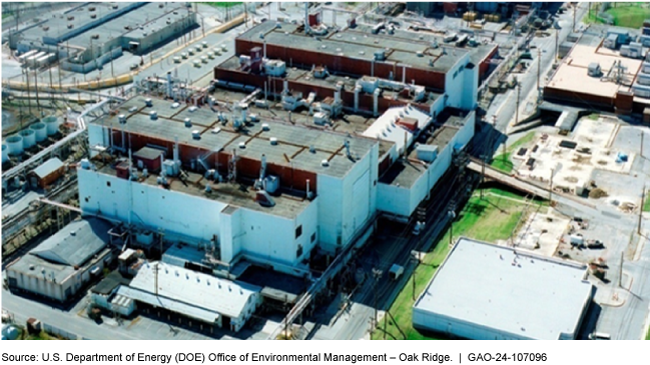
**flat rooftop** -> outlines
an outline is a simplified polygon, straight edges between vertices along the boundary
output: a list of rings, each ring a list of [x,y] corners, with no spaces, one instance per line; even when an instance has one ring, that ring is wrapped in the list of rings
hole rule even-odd
[[[59,14],[54,17],[44,17],[48,20],[43,25],[49,28],[46,32],[41,26],[33,27],[22,32],[23,37],[30,40],[35,39],[41,40],[44,37],[48,37],[57,38],[70,33],[93,22],[98,22],[102,19],[106,19],[116,15],[124,11],[124,8],[135,5],[135,2],[125,3],[118,3],[117,9],[114,9],[112,3],[92,3],[88,6],[85,5],[76,7],[68,11],[63,14]],[[92,19],[89,14],[96,14],[96,18]],[[73,28],[68,28],[68,24],[73,24]],[[96,10],[90,11],[91,6]],[[74,19],[68,20],[69,17],[74,17]]]
[[[437,146],[439,154],[448,146],[468,118],[457,115],[457,111],[451,111],[447,107],[436,120],[436,124],[419,136],[417,143]],[[419,162],[416,149],[412,149],[408,155],[407,162],[402,159],[396,161],[378,180],[382,183],[407,188],[411,188],[416,181],[427,172],[427,167]]]
[[[353,30],[347,30],[318,37],[305,36],[304,32],[299,31],[300,27],[289,23],[281,23],[280,29],[275,25],[279,22],[266,21],[242,34],[238,39],[257,42],[261,42],[260,34],[264,33],[264,40],[270,45],[315,51],[325,54],[336,55],[344,55],[351,58],[366,60],[373,60],[375,51],[386,51],[387,58],[384,62],[391,62],[410,65],[411,67],[436,71],[442,73],[449,71],[465,55],[470,52],[465,49],[445,46],[446,52],[443,53],[442,47],[434,48],[429,43],[413,39],[394,37],[386,35],[357,32]],[[430,58],[434,58],[434,67],[429,66],[429,62]],[[422,52],[424,56],[418,57],[417,52]]]
[[[323,79],[314,77],[310,69],[306,69],[298,65],[291,67],[287,66],[286,74],[284,78],[289,81],[298,82],[304,84],[333,89],[334,91],[339,83],[343,86],[343,90],[353,94],[357,81],[361,78],[333,74],[331,73]],[[416,103],[411,99],[403,97],[397,92],[386,89],[381,89],[380,98],[388,98],[392,100],[399,100],[405,103],[411,102]],[[237,56],[233,56],[218,66],[220,69],[231,70],[233,71],[241,69],[239,58]],[[423,99],[417,102],[418,104],[431,105],[439,98],[444,95],[438,92],[428,91]],[[406,80],[406,83],[410,83],[412,80]]]
[[[507,247],[461,238],[456,244],[423,293],[415,303],[414,308],[441,316],[453,318],[481,326],[533,339],[548,340],[558,340],[562,333],[574,334],[581,320],[586,304],[591,300],[592,286],[586,279],[586,266],[534,255]]]
[[[547,86],[558,89],[610,98],[614,98],[618,90],[629,91],[633,80],[642,63],[642,59],[634,59],[621,56],[618,50],[611,50],[601,46],[603,35],[585,32],[578,42],[574,45],[570,53],[564,58]],[[599,63],[603,76],[608,75],[614,64],[619,61],[626,68],[621,85],[611,81],[602,81],[602,77],[593,77],[588,75],[587,70],[590,63]],[[611,71],[612,77],[616,71]]]
[[[260,121],[247,123],[243,131],[236,131],[232,125],[234,114],[230,111],[223,109],[229,120],[226,125],[218,120],[218,113],[213,111],[207,105],[190,112],[190,106],[184,104],[174,109],[172,101],[152,99],[152,107],[145,107],[145,97],[137,96],[127,101],[119,107],[119,111],[128,117],[125,125],[119,124],[118,115],[108,116],[93,123],[120,130],[123,128],[127,131],[138,134],[173,141],[177,136],[179,143],[196,147],[210,151],[224,151],[230,154],[233,149],[237,149],[237,155],[259,160],[264,153],[268,162],[276,165],[289,167],[340,178],[346,175],[358,159],[364,158],[378,141],[371,139],[293,124],[287,121],[269,120],[260,115]],[[349,140],[352,159],[348,158],[343,147],[345,140]],[[158,119],[152,120],[149,116],[149,111],[157,111]],[[200,139],[193,139],[192,130],[200,130]],[[186,127],[183,120],[187,117],[191,119],[192,127]],[[329,166],[325,167],[321,165],[321,161],[329,158]],[[277,138],[277,145],[270,145],[270,138]],[[270,130],[264,131],[261,124],[268,124]],[[238,148],[243,141],[245,148]]]
[[[309,200],[285,194],[272,197],[275,203],[273,207],[264,207],[255,201],[256,192],[253,186],[248,186],[237,183],[213,183],[204,178],[203,174],[198,174],[191,172],[187,172],[188,177],[183,182],[179,178],[167,177],[168,185],[168,190],[217,201],[237,207],[244,208],[290,219],[297,217],[312,202]],[[137,182],[153,186],[159,186],[157,179],[158,175],[154,174],[150,174],[145,178],[141,176]],[[117,170],[108,164],[97,169],[98,172],[113,176],[117,176]],[[209,194],[205,190],[205,186],[210,183],[212,190]]]
[[[455,42],[445,43],[443,39],[443,35],[427,31],[404,30],[400,29],[394,29],[392,34],[387,33],[385,29],[383,29],[379,32],[379,36],[387,37],[399,40],[406,44],[415,40],[419,42],[425,42],[431,45],[435,43],[448,49],[459,48],[454,46]],[[470,54],[470,63],[478,64],[486,58],[494,49],[498,47],[496,44],[486,43],[482,43],[475,47],[460,47],[460,49],[467,50]],[[354,29],[350,29],[347,31],[367,34],[372,34],[373,27],[365,24],[358,24]]]
[[[344,114],[337,118],[330,119],[331,126],[321,126],[317,125],[313,122],[314,118],[310,115],[308,109],[297,109],[291,112],[291,117],[289,117],[289,112],[282,107],[279,97],[275,102],[270,96],[269,99],[270,108],[261,108],[257,107],[253,104],[249,105],[249,114],[256,114],[260,119],[268,121],[277,121],[286,124],[289,120],[296,125],[300,125],[317,130],[325,130],[354,135],[360,135],[370,126],[375,122],[376,118],[358,114]],[[234,90],[229,90],[217,88],[212,95],[216,100],[230,104],[240,101],[249,94]],[[387,153],[394,144],[391,142],[378,140],[380,157]]]

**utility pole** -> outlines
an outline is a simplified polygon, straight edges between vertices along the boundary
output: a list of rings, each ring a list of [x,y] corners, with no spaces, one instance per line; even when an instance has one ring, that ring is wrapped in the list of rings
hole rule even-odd
[[[374,268],[372,269],[372,273],[374,280],[373,290],[374,298],[374,312],[373,323],[372,327],[374,328],[377,325],[378,309],[377,301],[378,303],[377,294],[377,285],[378,281],[382,274],[382,271],[378,269]]]
[[[541,51],[538,47],[537,54],[538,52],[538,56],[537,75],[537,88],[539,94],[540,86],[540,77],[541,59]],[[538,95],[538,99],[539,101],[539,97]]]
[[[553,182],[554,169],[552,167],[550,177],[549,199],[549,203],[553,202],[552,201],[552,198]]]
[[[645,133],[642,129],[641,133],[641,137],[640,154],[642,158],[643,156],[644,140],[644,135]]]
[[[482,163],[481,180],[480,184],[481,188],[479,189],[480,193],[480,199],[482,200],[484,196],[483,195],[483,187],[485,175],[485,171],[487,155],[483,154],[481,157]]]
[[[572,32],[575,32],[575,28],[576,16],[578,5],[580,3],[576,3],[576,4],[573,8],[573,17],[572,28]]]
[[[516,85],[517,91],[516,107],[515,114],[515,125],[517,125],[519,121],[519,113],[520,93],[520,84],[517,78],[515,78]]]
[[[27,93],[27,98],[28,112],[31,116],[32,113],[31,110],[31,106],[30,99],[31,101],[30,94],[29,75],[28,68],[25,68],[24,72],[25,72],[26,79]]]
[[[158,296],[158,273],[159,269],[158,264],[157,262],[153,268],[154,274],[154,281],[155,289],[154,287],[155,292],[155,296]]]
[[[554,61],[554,65],[557,61],[558,57],[558,45],[559,31],[557,28],[555,31],[555,46]]]
[[[453,223],[456,216],[455,211],[455,202],[451,201],[447,214],[450,219],[450,227],[449,244],[450,248],[453,244]]]
[[[623,265],[624,259],[624,252],[621,252],[621,256],[619,272],[619,287],[623,288],[622,283]]]
[[[638,223],[637,232],[640,236],[641,235],[642,217],[643,209],[645,198],[645,184],[642,190],[641,203],[639,207]]]

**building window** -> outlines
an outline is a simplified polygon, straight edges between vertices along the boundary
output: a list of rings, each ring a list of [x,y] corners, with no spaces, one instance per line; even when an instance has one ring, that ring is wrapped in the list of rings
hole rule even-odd
[[[109,181],[106,182],[107,187],[111,187],[111,182]]]
[[[299,244],[297,250],[296,257],[299,258],[301,257],[303,253],[303,249],[302,245]]]
[[[298,239],[302,234],[302,225],[300,225],[296,228],[295,233],[295,238]]]
[[[316,233],[314,232],[311,236],[311,241],[312,243],[315,242],[316,238]]]

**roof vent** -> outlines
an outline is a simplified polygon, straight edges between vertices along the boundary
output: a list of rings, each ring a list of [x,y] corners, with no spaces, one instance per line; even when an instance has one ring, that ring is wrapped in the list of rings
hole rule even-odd
[[[99,34],[94,34],[90,37],[93,39],[99,39]]]
[[[149,114],[151,120],[156,120],[158,118],[157,113],[156,111],[151,111]]]
[[[192,134],[193,139],[197,139],[196,140],[200,139],[201,135],[200,137],[200,131],[198,130],[194,130],[193,129]]]
[[[72,230],[71,232],[70,230],[70,235],[72,236],[76,236],[76,231]]]
[[[263,123],[262,126],[262,130],[265,131],[269,131],[270,129],[269,124],[265,123]]]
[[[273,145],[277,145],[278,143],[278,142],[277,138],[273,137],[271,137],[270,140],[270,144]]]
[[[321,165],[324,167],[328,167],[329,165],[329,161],[326,159],[325,159],[321,161]]]
[[[151,98],[147,98],[146,100],[145,98],[145,104],[147,107],[151,107],[152,105],[152,100]]]
[[[97,15],[95,14],[90,14],[90,18],[92,19],[96,19]]]
[[[185,127],[189,127],[188,128],[192,126],[191,120],[190,118],[186,118],[184,119]]]
[[[126,122],[126,116],[124,114],[120,114],[119,116],[118,114],[118,120],[120,124],[125,124]]]
[[[246,147],[246,143],[244,142],[240,142],[239,144],[239,148],[241,149],[245,149]]]
[[[74,20],[74,16],[69,16],[68,15],[67,20],[70,21]]]
[[[68,30],[69,29],[71,29],[75,26],[71,23],[67,25]]]
[[[424,55],[425,54],[421,51],[417,51],[416,53],[417,57],[423,57]]]

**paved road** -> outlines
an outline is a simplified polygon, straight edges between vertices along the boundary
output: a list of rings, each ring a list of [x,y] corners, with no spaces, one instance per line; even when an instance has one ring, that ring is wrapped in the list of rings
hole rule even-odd
[[[528,115],[532,114],[531,104],[537,97],[537,70],[539,61],[536,50],[539,49],[541,54],[540,79],[540,87],[543,87],[545,77],[551,69],[555,52],[555,33],[558,32],[558,44],[561,44],[572,31],[573,13],[570,11],[558,16],[558,20],[561,30],[549,29],[550,36],[540,38],[536,37],[531,42],[536,48],[531,50],[533,57],[529,67],[525,73],[516,75],[521,85],[520,96],[520,107],[519,120],[523,119],[524,115]],[[501,131],[506,131],[507,126],[514,122],[517,96],[517,90],[511,90],[504,94],[500,94],[496,96],[487,112],[487,117],[490,118],[496,114],[496,128]],[[577,13],[576,19],[580,19],[585,15],[588,10],[586,4],[582,4]],[[576,28],[580,27],[581,23],[577,23]]]

